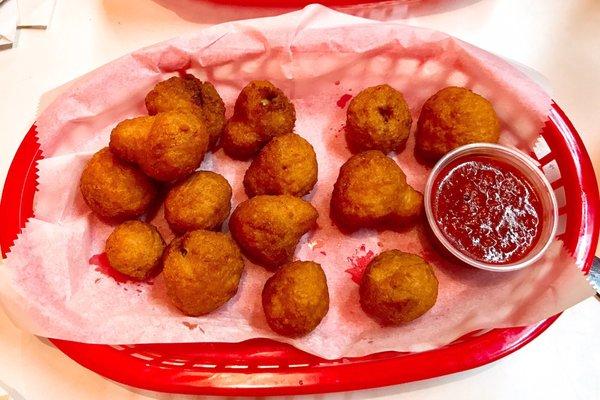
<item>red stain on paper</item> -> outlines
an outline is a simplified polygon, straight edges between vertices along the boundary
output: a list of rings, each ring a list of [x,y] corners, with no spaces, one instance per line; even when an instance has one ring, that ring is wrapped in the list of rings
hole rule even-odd
[[[371,261],[374,257],[373,251],[369,250],[366,254],[360,255],[356,254],[351,257],[346,258],[352,267],[344,271],[347,272],[351,275],[351,278],[355,283],[360,284],[363,275],[366,268]],[[364,252],[366,247],[364,245],[359,249]]]
[[[339,108],[345,108],[345,107],[348,102],[352,97],[353,96],[349,94],[345,94],[340,97],[340,98],[336,103]]]
[[[95,270],[105,275],[110,277],[118,283],[124,283],[128,282],[133,281],[131,278],[121,273],[116,270],[111,266],[105,253],[93,255],[89,260],[89,264],[97,266]]]

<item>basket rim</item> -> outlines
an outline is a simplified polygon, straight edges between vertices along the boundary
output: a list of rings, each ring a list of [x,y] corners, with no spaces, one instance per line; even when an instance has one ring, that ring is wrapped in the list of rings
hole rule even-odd
[[[57,348],[80,364],[112,380],[140,388],[164,392],[215,395],[242,395],[246,396],[271,395],[310,394],[371,388],[430,378],[470,369],[495,361],[519,349],[545,331],[560,315],[556,315],[529,327],[496,329],[465,341],[427,352],[410,354],[389,352],[382,357],[369,359],[370,355],[347,363],[343,359],[295,368],[256,371],[231,369],[216,371],[212,369],[189,371],[176,366],[166,367],[155,367],[112,346],[86,344],[54,339],[50,340]],[[549,121],[561,135],[576,167],[578,182],[585,191],[582,195],[582,202],[586,204],[582,211],[578,239],[585,235],[587,240],[579,240],[574,245],[574,255],[585,272],[591,267],[600,227],[598,219],[598,188],[591,161],[576,130],[558,105],[553,103]],[[4,257],[27,219],[32,216],[33,198],[35,191],[35,160],[42,157],[35,135],[34,124],[21,144],[9,168],[0,205],[0,214],[8,217],[7,225],[0,233],[0,245]],[[33,179],[33,191],[27,192],[27,186],[32,184]],[[411,368],[401,368],[408,362]],[[445,353],[432,356],[436,352]]]

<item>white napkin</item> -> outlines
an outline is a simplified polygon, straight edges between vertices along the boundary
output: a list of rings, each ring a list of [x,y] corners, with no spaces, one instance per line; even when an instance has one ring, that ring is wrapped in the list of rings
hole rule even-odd
[[[56,0],[18,0],[19,10],[19,15],[18,28],[27,28],[46,29],[50,22],[53,12]]]
[[[17,0],[0,0],[0,50],[11,48],[15,42],[16,36],[18,12],[17,5]]]

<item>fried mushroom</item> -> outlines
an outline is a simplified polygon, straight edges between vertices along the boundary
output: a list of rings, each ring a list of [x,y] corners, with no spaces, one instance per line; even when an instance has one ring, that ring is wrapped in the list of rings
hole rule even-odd
[[[217,229],[228,216],[231,208],[232,189],[227,180],[219,174],[209,171],[197,171],[170,189],[164,202],[165,218],[173,231],[179,233],[199,229],[212,230]]]
[[[385,153],[402,150],[406,143],[411,128],[412,120],[409,108],[401,93],[389,85],[385,84],[364,89],[355,97],[351,101],[348,108],[346,128],[348,141],[351,149],[355,151],[374,150],[379,150]]]
[[[143,222],[135,220],[131,220],[122,223],[115,228],[106,241],[105,252],[111,266],[118,271],[123,274],[137,280],[142,280],[147,278],[161,265],[161,258],[166,244],[158,231],[153,225]]]
[[[423,106],[417,123],[416,138],[416,154],[427,160],[435,161],[453,149],[463,145],[480,142],[498,143],[500,131],[500,123],[492,104],[485,98],[465,88],[457,87],[448,87],[441,90],[427,100]]]
[[[245,255],[252,261],[269,269],[276,269],[283,264],[291,260],[300,237],[315,227],[318,214],[315,208],[309,203],[299,198],[288,195],[271,196],[267,195],[261,195],[242,202],[232,213],[229,223],[229,228],[234,239],[238,244]]]
[[[154,117],[150,116],[143,116],[125,120],[121,122],[111,131],[109,147],[113,153],[123,160],[133,163],[138,163],[144,154],[146,142],[154,121]]]
[[[235,104],[233,117],[229,120],[225,129],[222,143],[225,153],[236,159],[246,159],[257,153],[271,138],[293,132],[296,116],[294,106],[283,92],[269,81],[252,81],[242,89]]]
[[[371,150],[354,155],[341,167],[339,175],[334,187],[330,205],[332,217],[339,226],[351,231],[363,228],[374,228],[401,229],[411,224],[421,215],[423,198],[420,193],[407,184],[405,174],[393,160],[377,150]]]
[[[262,292],[262,305],[268,325],[277,333],[285,336],[296,337],[306,335],[316,328],[328,312],[329,306],[329,296],[326,278],[322,268],[319,264],[309,261],[295,261],[284,265],[272,276],[267,281]]]
[[[174,239],[166,249],[163,259],[163,275],[168,295],[178,309],[188,316],[200,316],[214,311],[230,300],[237,292],[244,266],[244,261],[238,248],[230,236],[224,233],[200,230],[195,230],[187,233],[181,237]]]
[[[316,155],[312,146],[299,135],[291,133],[275,137],[264,147],[253,161],[244,176],[244,186],[249,197],[264,194],[276,195],[283,194],[288,194],[301,197],[309,193],[317,181],[318,169]]]
[[[107,147],[94,154],[84,168],[80,180],[80,190],[85,201],[92,211],[101,218],[111,220],[120,221],[137,217],[143,214],[148,210],[156,196],[157,191],[153,182],[145,175],[133,166],[117,158]]]
[[[158,83],[147,95],[145,101],[148,112],[151,116],[163,112],[179,110],[191,112],[203,121],[210,138],[209,148],[213,148],[216,144],[223,131],[225,124],[225,104],[213,85],[209,82],[203,82],[190,74],[186,74],[181,77],[172,77],[164,81]]]
[[[144,153],[139,162],[141,169],[149,176],[160,181],[173,181],[184,177],[194,171],[201,164],[208,147],[209,137],[204,125],[195,115],[188,112],[171,111],[158,114],[155,119],[144,147]]]
[[[390,250],[382,253],[373,259],[367,267],[361,281],[360,288],[360,304],[365,312],[385,325],[396,325],[406,323],[417,319],[433,307],[437,299],[438,289],[438,281],[431,266],[420,257],[416,255],[395,250]]]

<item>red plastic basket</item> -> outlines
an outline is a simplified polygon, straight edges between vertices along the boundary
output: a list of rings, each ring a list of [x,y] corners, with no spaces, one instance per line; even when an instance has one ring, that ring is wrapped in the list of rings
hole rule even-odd
[[[559,316],[555,316],[532,326],[521,328],[499,329],[469,334],[440,349],[418,353],[387,352],[356,358],[325,360],[273,340],[259,339],[238,343],[151,344],[114,346],[85,344],[60,340],[51,340],[59,349],[82,365],[110,379],[139,388],[179,393],[225,395],[278,395],[341,391],[382,386],[429,378],[473,368],[498,359],[520,348],[543,332]],[[584,271],[588,271],[592,262],[599,232],[597,217],[599,201],[598,189],[591,162],[573,126],[558,106],[554,105],[541,136],[547,145],[538,146],[537,157],[542,165],[558,167],[560,178],[555,173],[552,178],[560,207],[559,234]],[[7,252],[28,218],[32,216],[33,200],[36,189],[35,162],[43,157],[36,141],[34,125],[28,133],[19,148],[9,170],[0,206],[0,213],[4,221],[0,239],[3,255]]]

